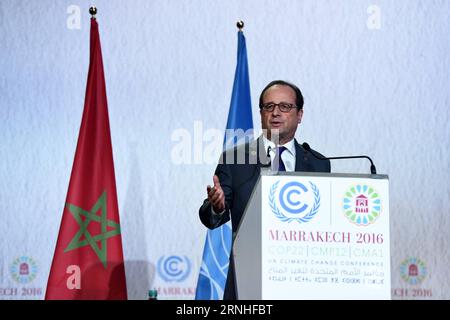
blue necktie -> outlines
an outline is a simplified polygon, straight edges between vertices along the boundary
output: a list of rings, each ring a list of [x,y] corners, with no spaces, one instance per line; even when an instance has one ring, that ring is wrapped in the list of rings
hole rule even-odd
[[[284,163],[281,157],[281,155],[287,148],[283,146],[279,147],[278,146],[277,151],[274,160],[275,165],[276,164],[278,163],[278,171],[282,171],[285,172],[286,170]]]

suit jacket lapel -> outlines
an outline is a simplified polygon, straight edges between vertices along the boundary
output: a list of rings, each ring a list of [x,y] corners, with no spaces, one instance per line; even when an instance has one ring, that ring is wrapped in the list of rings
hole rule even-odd
[[[309,157],[305,149],[298,143],[296,139],[294,139],[295,146],[296,150],[296,158],[295,171],[307,171],[307,163],[309,159]]]
[[[246,158],[249,164],[256,164],[259,170],[261,166],[261,165],[267,162],[266,157],[266,153],[264,149],[264,143],[263,145],[262,135],[255,140],[250,143],[249,146],[248,150],[246,149],[247,156]]]

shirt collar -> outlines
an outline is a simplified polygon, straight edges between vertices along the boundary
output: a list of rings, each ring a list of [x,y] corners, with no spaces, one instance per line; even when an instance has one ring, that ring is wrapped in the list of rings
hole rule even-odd
[[[263,141],[266,155],[269,147],[270,146],[272,150],[275,150],[277,146],[276,147],[275,143],[268,139],[263,135]],[[294,139],[291,139],[290,141],[280,146],[284,146],[292,155],[295,155],[295,146]]]

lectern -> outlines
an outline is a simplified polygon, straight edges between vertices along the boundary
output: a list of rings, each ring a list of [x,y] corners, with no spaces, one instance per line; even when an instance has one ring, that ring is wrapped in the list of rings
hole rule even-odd
[[[388,175],[339,174],[298,172],[280,173],[268,172],[262,172],[250,198],[234,239],[233,249],[238,299],[375,299],[391,299],[390,268],[389,203],[389,188]]]

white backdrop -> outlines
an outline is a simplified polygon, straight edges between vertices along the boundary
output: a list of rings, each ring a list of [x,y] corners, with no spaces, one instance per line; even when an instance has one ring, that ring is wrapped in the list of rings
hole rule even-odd
[[[161,299],[193,299],[206,231],[198,219],[198,210],[215,167],[213,161],[202,161],[199,152],[207,143],[189,145],[191,163],[176,164],[171,153],[178,143],[171,135],[183,128],[193,138],[209,129],[223,129],[226,123],[236,62],[237,39],[235,22],[241,18],[245,23],[255,128],[260,126],[257,102],[260,91],[270,80],[283,79],[297,83],[305,97],[304,118],[296,137],[326,155],[367,154],[373,158],[379,172],[390,176],[392,292],[394,299],[450,299],[450,285],[448,281],[450,213],[450,110],[450,42],[448,37],[450,2],[433,0],[251,1],[114,1],[96,0],[105,71],[129,298],[145,300],[148,288],[158,288]],[[0,299],[42,299],[59,228],[81,120],[89,58],[89,1],[37,1],[1,0],[0,5],[0,235]],[[332,172],[368,173],[369,165],[364,161],[332,162]],[[177,278],[161,266],[175,257],[175,269],[183,275]],[[412,263],[420,267],[418,276],[408,275],[407,270]],[[26,263],[30,268],[21,275],[17,267]]]

